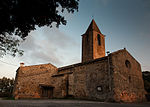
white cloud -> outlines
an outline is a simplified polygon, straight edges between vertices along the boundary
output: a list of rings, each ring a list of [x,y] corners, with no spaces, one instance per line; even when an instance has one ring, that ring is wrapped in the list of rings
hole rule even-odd
[[[71,56],[73,56],[73,54],[72,47],[77,48],[75,49],[79,48],[79,44],[76,43],[74,39],[70,36],[66,35],[65,33],[61,31],[57,28],[53,27],[54,28],[43,27],[45,28],[41,28],[38,34],[33,32],[30,34],[33,36],[29,36],[26,41],[22,44],[22,48],[25,52],[23,58],[23,59],[27,58],[30,62],[35,64],[39,62],[44,63],[44,61],[47,62],[49,62],[56,65],[57,66],[65,65],[67,63],[63,61],[67,58],[70,59]],[[70,53],[71,55],[66,55]],[[31,58],[32,56],[32,59],[28,59]],[[69,52],[72,51],[72,53]]]
[[[73,38],[73,37],[67,35],[59,29],[54,27],[53,28],[43,27],[44,28],[39,28],[35,31],[31,32],[27,38],[26,41],[24,41],[20,47],[20,48],[24,50],[24,55],[21,57],[16,57],[14,58],[10,56],[8,58],[8,55],[3,58],[2,59],[6,62],[14,64],[18,66],[12,66],[5,64],[0,63],[2,65],[0,66],[1,72],[0,77],[6,76],[7,77],[14,77],[16,73],[16,69],[19,67],[19,63],[22,62],[24,62],[26,66],[28,65],[43,64],[47,63],[51,63],[58,67],[78,62],[80,61],[79,54],[79,45]],[[11,62],[10,60],[11,58]]]
[[[8,56],[4,56],[4,57],[0,59],[1,60],[0,63],[0,78],[3,77],[8,77],[12,78],[13,77],[14,78],[16,74],[16,70],[19,66],[18,62],[17,64],[18,60],[11,56],[7,55]],[[7,63],[4,63],[5,62]]]

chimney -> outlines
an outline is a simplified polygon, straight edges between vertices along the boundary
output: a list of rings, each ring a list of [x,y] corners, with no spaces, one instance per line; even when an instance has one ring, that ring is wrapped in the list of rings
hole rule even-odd
[[[20,67],[23,67],[24,65],[24,63],[22,61],[20,64]]]

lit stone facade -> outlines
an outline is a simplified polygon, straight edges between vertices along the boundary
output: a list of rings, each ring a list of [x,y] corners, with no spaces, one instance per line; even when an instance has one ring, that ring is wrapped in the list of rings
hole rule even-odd
[[[30,66],[22,66],[17,70],[14,89],[13,96],[14,94],[15,99],[30,98],[64,98],[68,97],[80,99],[85,99],[105,101],[128,102],[140,102],[145,101],[145,93],[140,64],[134,59],[126,49],[124,49],[111,53],[107,56],[105,56],[105,39],[103,34],[101,33],[94,20],[93,19],[85,34],[82,35],[82,62],[68,66],[63,67],[59,68],[56,67],[51,64],[47,64]]]

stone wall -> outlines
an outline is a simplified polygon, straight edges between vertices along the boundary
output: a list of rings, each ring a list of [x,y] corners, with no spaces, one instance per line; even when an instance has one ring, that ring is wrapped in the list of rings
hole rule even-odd
[[[82,35],[82,62],[90,61],[91,60],[104,57],[105,55],[105,39],[104,35],[98,32],[94,31],[90,31],[87,33]],[[100,45],[98,45],[98,33],[100,36]]]
[[[57,88],[53,90],[59,90],[60,93],[62,93],[62,89],[57,87],[58,86],[59,86],[58,84],[61,84],[60,81],[63,81],[67,74],[69,83],[68,92],[69,96],[73,96],[75,98],[88,99],[105,100],[112,96],[109,95],[112,95],[109,89],[108,66],[108,61],[107,57],[103,57],[103,58],[98,59],[83,63],[75,64],[70,66],[64,67],[58,69],[58,74],[53,77],[58,79],[55,79],[58,81],[59,79],[59,82],[56,86]],[[97,88],[99,87],[102,89],[98,91]],[[56,96],[54,97],[60,97],[60,95]],[[63,86],[65,86],[64,84]]]
[[[127,49],[124,49],[113,53],[110,55],[111,59],[110,61],[112,61],[111,64],[111,68],[113,68],[113,83],[114,97],[115,101],[120,102],[140,102],[145,100],[145,93],[143,81],[142,76],[141,67],[139,63],[125,50]]]
[[[53,75],[51,81],[51,85],[53,85],[55,87],[53,91],[53,98],[65,98],[67,94],[67,89],[66,85],[67,83],[68,75],[63,75],[65,74],[61,75],[57,74],[59,75]]]
[[[82,37],[82,62],[85,62],[93,59],[93,32],[89,31],[91,32],[86,33],[88,34],[83,34]]]
[[[50,64],[42,64],[44,65],[40,65],[28,66],[20,67],[17,71],[16,77],[15,82],[16,80],[13,94],[14,95],[15,99],[22,98],[40,98],[41,96],[41,90],[39,85],[41,84],[50,85],[51,77],[52,74],[56,73],[57,69],[56,67]]]
[[[17,71],[15,82],[14,92],[14,96],[16,99],[21,98],[41,98],[41,91],[40,84],[49,85],[53,87],[53,98],[61,98],[70,97],[82,99],[87,99],[107,101],[114,100],[112,101],[123,102],[137,102],[144,101],[145,99],[145,93],[140,64],[124,49],[125,50],[120,50],[116,52],[109,54],[109,56],[104,57],[93,60],[88,61],[81,63],[74,64],[69,66],[58,68],[58,69],[54,66],[50,64],[47,64],[31,66],[20,67]]]
[[[105,39],[104,35],[98,32],[94,31],[93,32],[93,59],[101,58],[105,56]],[[98,37],[97,37],[99,33],[100,37],[100,45],[98,45]]]

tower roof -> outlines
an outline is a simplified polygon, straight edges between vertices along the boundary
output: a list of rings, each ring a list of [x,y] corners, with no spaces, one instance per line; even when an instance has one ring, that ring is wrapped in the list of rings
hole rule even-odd
[[[100,33],[101,33],[94,19],[93,19],[90,24],[86,32],[87,33],[90,31],[96,31]]]

